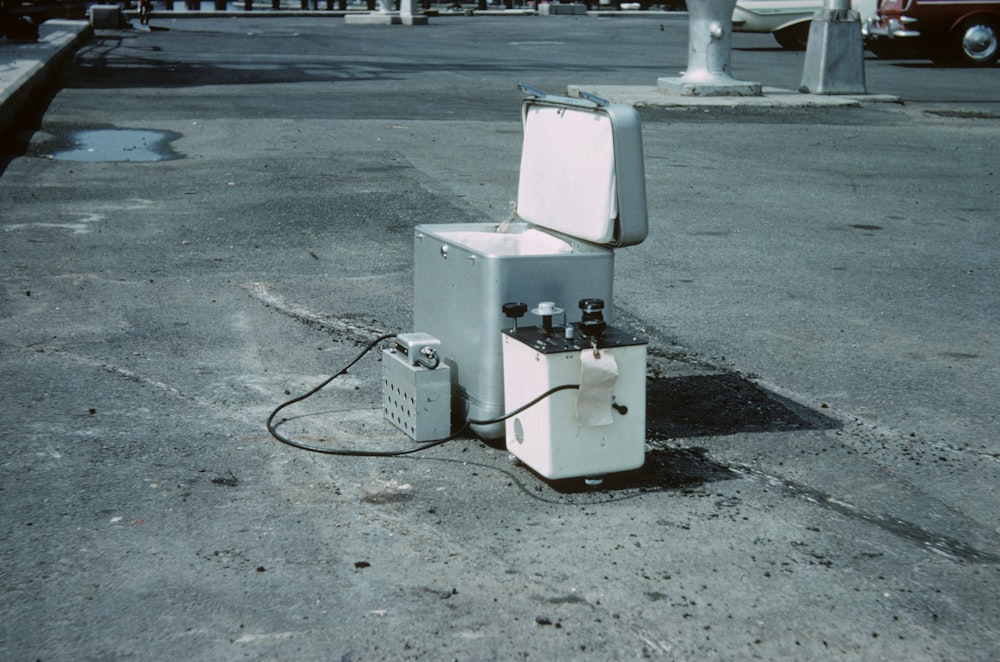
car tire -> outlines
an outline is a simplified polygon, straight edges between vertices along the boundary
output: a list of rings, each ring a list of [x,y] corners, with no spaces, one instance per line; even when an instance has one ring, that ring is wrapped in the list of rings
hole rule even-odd
[[[805,21],[781,29],[774,32],[773,35],[778,44],[786,50],[800,51],[806,49],[811,25],[811,21]]]
[[[988,18],[974,16],[963,21],[952,34],[949,55],[962,64],[973,66],[988,66],[996,62],[1000,53],[1000,31],[996,22]]]

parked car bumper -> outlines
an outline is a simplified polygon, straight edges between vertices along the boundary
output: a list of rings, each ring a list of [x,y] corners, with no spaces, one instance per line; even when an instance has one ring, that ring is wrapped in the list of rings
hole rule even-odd
[[[899,18],[881,19],[874,17],[867,19],[862,26],[862,34],[867,39],[915,39],[921,36],[920,32],[907,26],[915,21],[915,19],[903,16]]]
[[[817,3],[813,1],[793,8],[777,6],[771,3],[762,2],[746,3],[746,7],[739,4],[734,8],[732,18],[733,30],[739,32],[767,33],[776,31],[794,24],[812,20],[817,10]]]

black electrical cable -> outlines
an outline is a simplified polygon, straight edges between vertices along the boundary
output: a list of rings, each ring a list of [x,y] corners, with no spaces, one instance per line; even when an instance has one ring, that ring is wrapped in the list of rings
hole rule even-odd
[[[514,410],[494,419],[482,421],[478,420],[470,420],[467,424],[482,425],[488,425],[501,422],[518,414],[541,402],[544,399],[558,392],[565,390],[579,390],[580,386],[576,384],[568,384],[552,388],[529,402],[521,406]]]
[[[526,410],[553,394],[564,390],[579,389],[579,385],[574,384],[564,385],[553,388],[520,407],[497,418],[486,420],[469,420],[455,433],[445,438],[424,442],[415,447],[394,451],[384,451],[345,449],[333,449],[314,446],[293,440],[280,434],[272,423],[278,413],[289,406],[309,398],[324,388],[338,377],[344,374],[381,342],[395,337],[395,333],[379,336],[374,340],[342,369],[306,393],[291,399],[281,404],[272,411],[266,422],[266,428],[275,439],[294,448],[322,454],[361,457],[390,457],[411,454],[444,444],[462,436],[471,425],[488,425],[501,422]]]

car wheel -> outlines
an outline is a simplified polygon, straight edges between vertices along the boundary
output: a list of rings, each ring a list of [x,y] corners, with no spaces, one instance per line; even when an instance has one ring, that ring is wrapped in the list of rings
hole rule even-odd
[[[1000,54],[1000,37],[995,23],[983,17],[973,17],[963,22],[953,34],[952,41],[952,52],[964,64],[975,66],[985,66],[994,63]]]
[[[772,34],[779,45],[788,50],[793,50],[798,51],[805,50],[807,46],[811,21],[806,21],[778,30]]]

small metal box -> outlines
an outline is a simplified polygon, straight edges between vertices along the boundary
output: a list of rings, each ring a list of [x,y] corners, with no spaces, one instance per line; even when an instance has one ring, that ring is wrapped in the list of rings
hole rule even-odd
[[[413,364],[405,353],[394,348],[383,350],[383,400],[385,417],[394,425],[418,442],[432,441],[448,437],[450,433],[451,378],[449,366],[443,363],[432,369],[419,364]]]
[[[641,243],[647,234],[645,183],[639,116],[633,107],[590,99],[578,99],[538,94],[522,100],[523,140],[515,221],[504,223],[425,224],[415,227],[414,327],[442,340],[443,359],[452,369],[454,426],[470,420],[491,420],[504,413],[501,329],[508,323],[500,309],[506,301],[554,301],[569,308],[582,298],[595,297],[611,302],[613,293],[613,248]],[[486,439],[503,438],[504,423],[472,426],[475,432]]]

